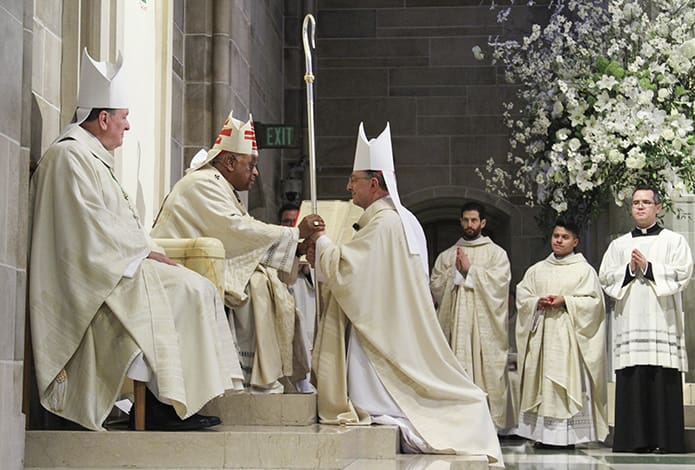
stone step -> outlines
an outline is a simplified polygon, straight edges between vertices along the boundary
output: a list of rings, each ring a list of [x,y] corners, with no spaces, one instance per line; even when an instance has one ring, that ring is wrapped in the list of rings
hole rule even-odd
[[[167,469],[278,468],[292,469],[297,468],[344,468],[361,459],[395,459],[398,448],[398,429],[392,426],[331,426],[314,424],[303,426],[220,426],[205,432],[152,432],[116,431],[100,432],[78,431],[27,431],[25,446],[25,469],[101,469],[120,468]]]
[[[303,426],[317,423],[316,394],[254,394],[242,393],[240,394],[229,394],[212,400],[201,410],[201,414],[219,416],[224,425],[256,425],[279,426]]]

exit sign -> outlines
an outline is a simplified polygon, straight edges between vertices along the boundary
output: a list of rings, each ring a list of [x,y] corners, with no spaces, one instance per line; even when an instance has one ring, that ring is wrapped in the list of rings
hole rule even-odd
[[[259,148],[300,148],[300,127],[281,124],[268,124],[257,122],[254,122],[254,128],[256,135],[257,144]]]

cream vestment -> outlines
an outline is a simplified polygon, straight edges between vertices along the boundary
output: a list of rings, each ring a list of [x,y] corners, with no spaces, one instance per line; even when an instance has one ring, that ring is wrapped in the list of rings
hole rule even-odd
[[[326,279],[320,286],[323,308],[312,361],[317,380],[319,418],[323,424],[369,424],[370,416],[354,404],[349,394],[346,336],[347,328],[356,337],[367,364],[376,374],[377,387],[382,387],[385,404],[375,403],[361,404],[369,414],[383,414],[406,418],[432,452],[487,455],[491,462],[502,465],[501,451],[483,392],[472,383],[449,348],[438,324],[428,288],[427,274],[418,256],[410,254],[401,219],[389,197],[378,200],[369,206],[358,221],[359,229],[352,240],[340,245],[334,244],[324,236],[317,241],[317,279]]]
[[[152,385],[161,400],[171,402],[180,418],[187,418],[199,410],[206,402],[232,388],[241,389],[242,374],[221,301],[213,284],[192,271],[144,258],[152,251],[160,251],[143,230],[125,194],[113,173],[114,158],[93,135],[76,125],[71,125],[41,159],[30,183],[33,208],[30,271],[30,318],[40,402],[51,411],[91,429],[100,430],[117,397],[129,366],[141,352],[154,377]]]
[[[303,335],[295,333],[296,313],[294,299],[279,276],[279,271],[289,273],[296,271],[296,250],[299,232],[297,228],[264,223],[250,216],[233,187],[215,167],[207,165],[191,172],[178,181],[164,202],[151,234],[155,237],[184,238],[201,236],[217,238],[222,241],[226,252],[225,301],[233,310],[233,321],[247,384],[259,387],[272,387],[278,379],[288,376],[296,380],[302,379],[310,368],[304,354],[293,355],[293,341],[301,341],[301,345],[294,345],[300,352],[303,347]]]
[[[531,266],[517,287],[517,325],[516,332],[521,383],[521,413],[517,434],[552,445],[568,445],[605,439],[608,432],[606,395],[605,312],[602,290],[596,273],[581,253],[571,254],[559,259],[552,252],[546,259]],[[565,307],[543,310],[537,309],[538,299],[549,295],[564,296]]]
[[[438,317],[446,338],[455,354],[475,383],[487,393],[492,417],[498,429],[508,429],[515,424],[515,414],[512,409],[507,373],[508,343],[508,299],[511,276],[510,265],[506,252],[488,237],[482,236],[474,240],[459,239],[456,244],[443,252],[437,258],[430,278],[430,288],[435,301],[439,304]],[[471,260],[471,267],[465,278],[456,269],[456,251],[459,246]]]

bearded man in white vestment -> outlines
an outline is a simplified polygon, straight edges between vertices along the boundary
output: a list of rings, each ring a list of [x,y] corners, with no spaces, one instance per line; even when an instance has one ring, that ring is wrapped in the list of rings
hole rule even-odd
[[[354,168],[347,187],[351,193],[353,203],[365,209],[357,224],[359,229],[351,241],[336,246],[324,233],[316,237],[315,251],[309,247],[309,259],[315,263],[323,307],[312,363],[317,380],[318,411],[321,423],[348,425],[375,423],[394,424],[400,427],[402,449],[407,452],[448,453],[486,455],[493,465],[502,466],[501,452],[484,393],[472,383],[449,348],[438,324],[429,291],[426,241],[419,221],[400,203],[395,179],[389,125],[378,138],[368,141],[360,124]]]
[[[33,208],[30,271],[30,315],[35,365],[41,404],[50,411],[92,430],[103,430],[102,424],[112,408],[126,375],[148,383],[149,397],[146,408],[146,428],[157,430],[178,430],[197,429],[220,423],[219,419],[195,414],[206,402],[230,389],[241,389],[243,376],[219,295],[214,285],[198,274],[173,263],[148,236],[114,173],[113,150],[122,145],[124,134],[129,128],[125,78],[120,57],[117,64],[94,61],[84,50],[75,123],[68,126],[40,160],[30,183]]]
[[[518,360],[521,381],[520,416],[516,434],[544,445],[567,446],[594,441],[603,441],[608,435],[605,357],[605,312],[602,289],[595,271],[581,253],[573,252],[579,242],[578,227],[570,222],[557,221],[551,237],[551,255],[530,267],[517,287],[517,334]]]
[[[295,383],[303,379],[311,366],[304,353],[306,348],[301,331],[301,319],[296,313],[294,300],[284,281],[293,282],[297,271],[297,257],[303,254],[299,240],[324,227],[320,216],[309,215],[294,228],[261,222],[249,214],[237,191],[249,190],[258,176],[258,153],[252,117],[245,123],[235,119],[231,111],[212,148],[198,161],[194,160],[186,176],[179,180],[163,203],[151,233],[154,238],[187,238],[200,236],[217,238],[224,244],[226,255],[225,284],[225,303],[231,308],[230,323],[235,332],[246,384],[253,393],[282,393],[284,389],[281,379],[288,377],[290,382]]]
[[[508,319],[509,315],[509,289],[511,274],[509,259],[504,249],[482,234],[487,222],[484,205],[474,202],[468,202],[462,206],[460,222],[464,235],[451,247],[441,253],[435,261],[430,280],[430,288],[433,297],[438,306],[438,318],[447,339],[454,353],[476,385],[488,394],[488,400],[493,420],[499,433],[503,434],[511,429],[516,423],[509,387],[507,368],[509,345]]]
[[[615,426],[613,444],[613,452],[651,452],[662,453],[685,452],[682,376],[688,369],[685,341],[682,293],[691,278],[693,266],[692,253],[685,237],[660,226],[656,220],[661,207],[659,193],[651,186],[640,186],[633,192],[631,210],[636,229],[612,241],[603,257],[599,272],[600,281],[605,291],[615,302],[612,319],[613,341],[613,365],[616,375]]]

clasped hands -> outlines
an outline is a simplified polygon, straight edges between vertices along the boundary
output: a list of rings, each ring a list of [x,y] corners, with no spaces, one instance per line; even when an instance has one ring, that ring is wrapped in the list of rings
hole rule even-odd
[[[565,303],[564,296],[548,295],[543,297],[539,298],[537,306],[542,310],[550,309],[551,308],[562,307]]]
[[[298,248],[298,253],[301,255],[306,255],[308,261],[313,268],[315,261],[315,242],[321,235],[325,233],[325,223],[319,215],[308,215],[299,223],[299,238],[303,239]]]
[[[630,265],[630,269],[631,273],[636,274],[637,272],[637,267],[643,273],[647,273],[648,262],[645,256],[637,249],[633,249],[631,255]]]
[[[461,247],[457,247],[456,252],[456,267],[462,276],[467,276],[469,270],[471,266],[471,262],[468,256]]]

